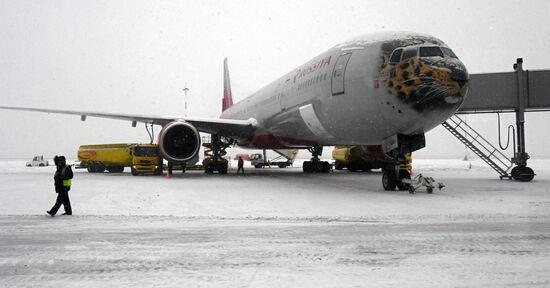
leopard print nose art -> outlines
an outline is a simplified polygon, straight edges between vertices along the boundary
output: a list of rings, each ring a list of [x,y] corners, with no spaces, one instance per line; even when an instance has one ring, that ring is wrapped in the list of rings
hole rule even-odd
[[[387,92],[396,97],[403,103],[409,105],[414,109],[420,112],[435,110],[442,108],[450,108],[455,107],[462,102],[467,91],[468,83],[468,75],[465,69],[460,65],[443,61],[432,63],[418,57],[413,57],[394,64],[387,63],[383,70],[388,77],[384,80],[384,86]]]

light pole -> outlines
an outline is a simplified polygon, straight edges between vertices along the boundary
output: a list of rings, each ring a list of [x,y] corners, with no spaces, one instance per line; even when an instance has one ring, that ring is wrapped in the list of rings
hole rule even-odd
[[[190,89],[186,87],[184,88],[183,88],[185,100],[185,117],[187,117],[187,91],[191,90]]]

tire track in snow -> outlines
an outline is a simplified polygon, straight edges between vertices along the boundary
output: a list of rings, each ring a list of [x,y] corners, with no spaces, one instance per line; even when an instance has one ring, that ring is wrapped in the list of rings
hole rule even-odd
[[[423,275],[431,275],[431,286],[452,286],[460,275],[471,275],[470,284],[513,285],[520,283],[539,283],[550,271],[550,231],[550,221],[531,222],[526,230],[524,222],[493,222],[437,223],[417,221],[410,223],[347,223],[337,222],[311,223],[307,221],[209,220],[192,220],[173,217],[163,219],[142,217],[74,217],[71,222],[40,222],[34,217],[0,217],[0,277],[8,287],[95,286],[112,283],[128,286],[137,283],[142,287],[169,286],[241,286],[253,278],[255,283],[293,283],[298,280],[315,282],[340,280],[346,283],[377,283],[384,287],[382,280],[399,271],[405,275],[396,281],[421,280]],[[537,269],[530,269],[526,263],[536,263]]]

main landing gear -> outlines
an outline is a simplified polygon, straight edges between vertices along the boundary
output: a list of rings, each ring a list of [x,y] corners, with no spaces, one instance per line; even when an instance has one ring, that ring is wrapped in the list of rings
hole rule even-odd
[[[330,163],[326,161],[322,161],[318,158],[320,157],[322,153],[323,147],[319,146],[309,147],[308,150],[311,154],[312,152],[312,157],[310,161],[304,161],[303,164],[303,172],[308,173],[328,173],[330,170]]]
[[[220,174],[227,174],[228,168],[228,160],[222,157],[227,154],[226,149],[233,144],[233,140],[229,139],[223,138],[216,134],[212,134],[211,139],[203,138],[203,145],[205,148],[205,157],[202,163],[204,168],[205,173],[211,174],[217,171]]]

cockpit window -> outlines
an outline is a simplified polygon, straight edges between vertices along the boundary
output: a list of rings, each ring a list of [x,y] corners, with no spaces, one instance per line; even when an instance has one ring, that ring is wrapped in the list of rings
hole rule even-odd
[[[400,48],[394,51],[390,58],[390,63],[398,63],[400,61],[403,50],[404,49]]]
[[[439,47],[420,47],[420,52],[419,50],[420,57],[444,57],[443,53]]]
[[[417,54],[417,48],[415,47],[409,47],[404,50],[402,60],[405,60],[416,56]]]
[[[441,47],[442,50],[444,54],[445,55],[449,57],[458,59],[458,58],[450,48],[445,47]]]

